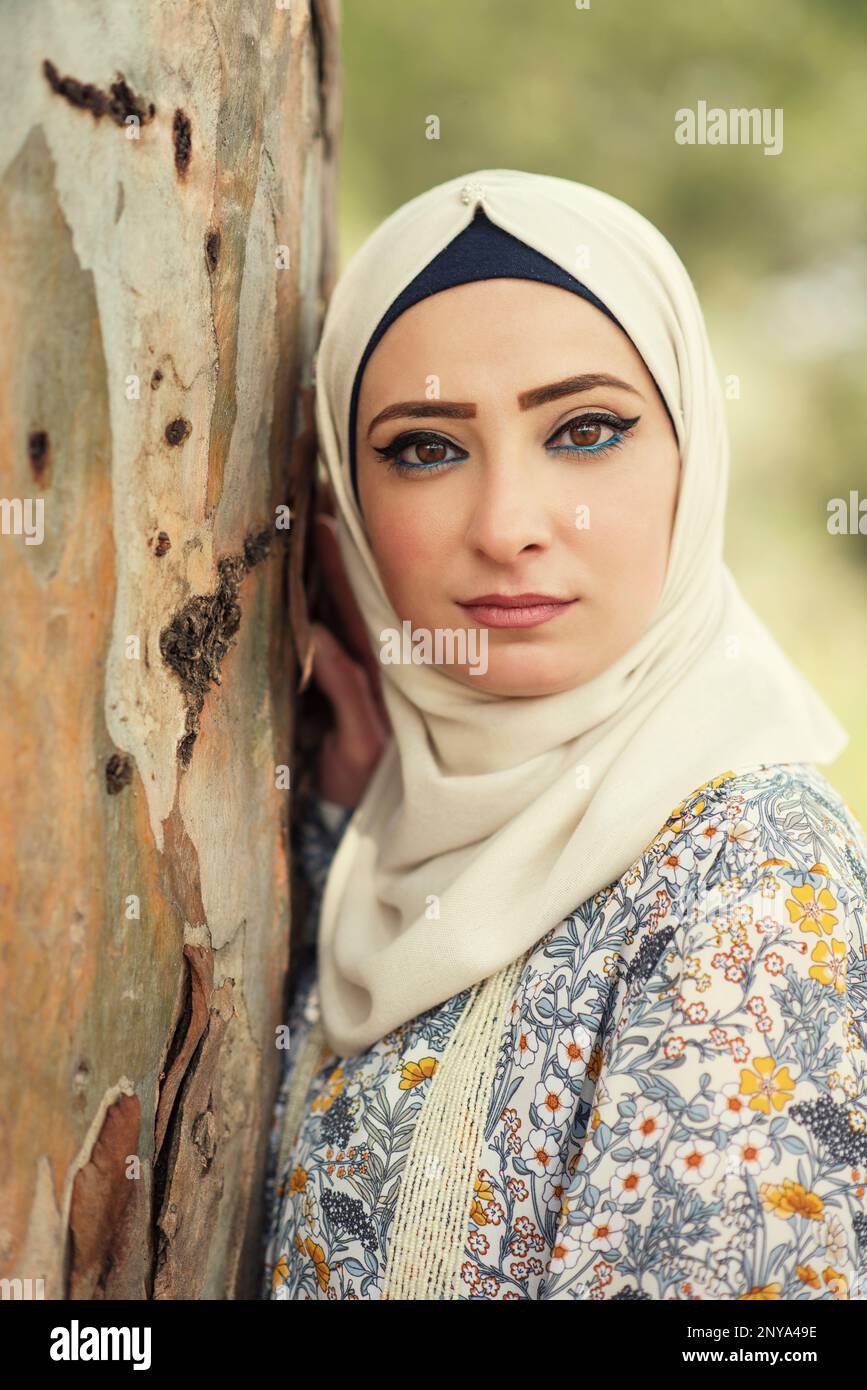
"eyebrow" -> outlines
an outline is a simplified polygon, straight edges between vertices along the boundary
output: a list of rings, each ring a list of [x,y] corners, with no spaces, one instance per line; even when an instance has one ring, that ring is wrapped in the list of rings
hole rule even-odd
[[[519,408],[523,411],[566,396],[584,393],[601,386],[608,386],[627,391],[644,399],[641,393],[628,383],[605,373],[590,373],[571,377],[561,381],[519,393],[517,400]],[[475,417],[477,409],[476,404],[471,402],[453,402],[437,400],[399,402],[385,408],[372,419],[367,431],[368,438],[376,425],[385,420],[399,417],[470,418]]]

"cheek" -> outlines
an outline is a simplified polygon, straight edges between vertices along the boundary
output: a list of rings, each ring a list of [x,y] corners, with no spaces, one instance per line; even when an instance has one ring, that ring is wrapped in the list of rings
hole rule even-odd
[[[381,497],[372,517],[368,518],[368,532],[372,549],[385,587],[394,607],[405,616],[413,616],[433,597],[431,577],[444,573],[442,557],[444,542],[442,531],[422,499],[403,498],[399,495],[388,501]],[[424,483],[408,483],[408,491],[415,487],[421,492],[426,488]]]
[[[641,591],[658,585],[664,575],[669,551],[673,500],[669,486],[643,484],[634,474],[623,473],[622,477],[601,479],[591,492],[585,486],[581,500],[588,506],[589,526],[573,531],[572,546],[598,598],[616,608],[628,594],[634,602]]]

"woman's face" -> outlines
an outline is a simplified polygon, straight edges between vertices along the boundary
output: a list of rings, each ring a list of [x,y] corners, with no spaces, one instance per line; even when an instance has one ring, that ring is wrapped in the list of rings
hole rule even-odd
[[[401,621],[410,620],[414,631],[487,629],[487,670],[472,675],[472,660],[440,666],[453,679],[502,696],[535,696],[571,689],[603,671],[637,640],[648,625],[663,585],[677,501],[681,461],[673,429],[643,360],[626,335],[601,311],[569,290],[531,280],[503,279],[470,282],[429,296],[400,315],[379,341],[364,370],[357,411],[356,453],[360,498],[368,536],[387,594]],[[508,599],[528,594],[551,600],[516,608]]]

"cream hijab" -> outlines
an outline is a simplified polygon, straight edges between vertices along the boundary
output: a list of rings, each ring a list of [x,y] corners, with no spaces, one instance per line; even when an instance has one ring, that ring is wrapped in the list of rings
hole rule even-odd
[[[369,338],[394,299],[471,220],[480,203],[490,220],[571,273],[583,247],[579,279],[613,312],[640,352],[670,409],[681,445],[681,483],[667,573],[654,617],[643,634],[615,663],[584,685],[554,695],[507,699],[458,683],[434,665],[382,665],[383,693],[394,733],[335,854],[326,883],[319,929],[319,988],[325,1040],[338,1055],[353,1055],[420,1013],[505,967],[590,896],[619,878],[654,838],[675,805],[716,774],[780,762],[831,762],[848,743],[848,735],[745,602],[722,558],[728,451],[723,401],[700,307],[684,266],[662,235],[636,211],[611,196],[564,178],[493,168],[451,179],[402,205],[375,230],[346,266],[330,301],[316,358],[316,420],[321,457],[335,493],[340,549],[375,652],[384,628],[401,629],[370,551],[349,475],[349,414],[352,385]]]

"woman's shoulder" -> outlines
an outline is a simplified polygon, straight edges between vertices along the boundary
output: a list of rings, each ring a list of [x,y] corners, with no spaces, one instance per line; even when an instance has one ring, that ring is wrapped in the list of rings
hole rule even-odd
[[[713,854],[717,872],[743,873],[746,868],[784,868],[803,873],[818,872],[843,884],[858,897],[867,896],[867,836],[854,810],[815,765],[807,763],[763,764],[744,772],[724,772],[698,787],[673,811],[649,850],[657,863],[662,850],[667,857]]]

